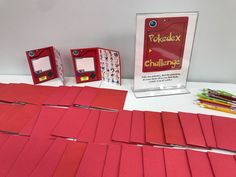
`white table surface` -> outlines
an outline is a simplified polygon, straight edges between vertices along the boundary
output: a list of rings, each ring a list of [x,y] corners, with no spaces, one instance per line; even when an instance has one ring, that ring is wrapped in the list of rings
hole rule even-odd
[[[131,79],[122,79],[122,86],[110,84],[105,82],[99,81],[92,82],[80,84],[76,84],[74,77],[66,77],[66,85],[71,86],[91,86],[96,87],[117,89],[124,90],[128,90],[127,98],[125,104],[124,109],[128,110],[159,111],[167,111],[176,112],[180,111],[185,112],[200,113],[214,115],[231,117],[232,118],[236,118],[236,115],[221,112],[202,108],[193,103],[196,99],[196,94],[200,92],[202,88],[221,89],[236,94],[236,84],[218,83],[194,82],[188,82],[187,87],[191,94],[187,94],[164,96],[153,97],[141,98],[136,98],[132,92],[133,80]],[[33,84],[31,76],[2,75],[1,75],[0,76],[0,83],[24,83]],[[40,84],[43,85],[58,86],[62,84],[60,82],[58,79],[56,79]]]
[[[221,89],[236,94],[236,84],[219,83],[189,82],[188,81],[187,88],[190,92],[190,94],[175,95],[167,96],[163,96],[143,98],[136,98],[132,92],[133,80],[131,79],[122,79],[122,86],[115,85],[100,81],[78,84],[75,83],[75,77],[66,77],[66,86],[91,86],[96,87],[117,89],[124,90],[128,90],[127,98],[125,104],[124,109],[129,110],[165,111],[176,112],[180,111],[185,112],[200,113],[212,115],[224,116],[236,119],[236,115],[221,112],[217,111],[200,108],[198,105],[194,104],[194,100],[196,100],[196,94],[201,91],[202,88]],[[33,84],[31,76],[6,75],[0,75],[0,83],[24,83]],[[58,79],[55,79],[41,84],[39,85],[58,86],[62,85]],[[232,154],[236,155],[235,153],[228,151],[221,150],[215,149],[212,150],[196,149],[202,151],[209,151],[221,153],[226,154]],[[181,147],[181,149],[194,149],[187,147]]]

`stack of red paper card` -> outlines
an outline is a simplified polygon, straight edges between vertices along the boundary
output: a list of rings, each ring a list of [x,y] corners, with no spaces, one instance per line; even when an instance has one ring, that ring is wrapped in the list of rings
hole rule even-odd
[[[236,158],[232,155],[227,155],[208,152],[203,152],[188,150],[183,150],[145,146],[141,147],[133,145],[119,144],[114,144],[106,145],[89,143],[89,144],[72,141],[62,140],[59,139],[55,140],[30,139],[22,136],[9,136],[0,147],[0,177],[7,177],[73,177],[157,177],[197,177],[201,176],[208,177],[236,177]]]
[[[70,106],[74,105],[97,108],[103,109],[118,110],[124,109],[123,108],[126,97],[127,91],[109,89],[105,89],[90,87],[77,87],[71,86],[73,87],[65,86],[56,87],[48,86],[43,86],[24,84],[0,84],[0,101],[6,102],[17,103],[28,103],[40,105]]]

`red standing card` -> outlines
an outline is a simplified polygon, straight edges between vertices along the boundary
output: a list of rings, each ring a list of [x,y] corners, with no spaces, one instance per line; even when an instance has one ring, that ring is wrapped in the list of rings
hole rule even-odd
[[[185,139],[181,125],[179,120],[178,115],[177,113],[166,112],[162,112],[162,116],[163,124],[165,135],[166,143],[171,144],[183,145],[184,147],[186,144]]]
[[[119,144],[113,144],[109,145],[106,157],[106,159],[105,163],[102,177],[118,177],[119,171],[120,162],[121,152],[121,145]]]
[[[130,137],[130,142],[137,143],[145,144],[145,127],[144,112],[142,111],[133,111],[132,117],[132,121]]]
[[[82,160],[80,164],[77,172],[76,177],[101,177],[102,175],[106,157],[107,150],[107,146],[106,145],[92,144],[88,144]]]
[[[72,108],[67,109],[65,113],[58,124],[57,125],[52,134],[55,136],[70,138],[76,138],[80,132],[89,115],[90,111],[89,109],[85,109],[70,107]]]
[[[144,173],[144,177],[166,177],[165,165],[164,154],[163,149],[161,148],[157,148],[148,146],[144,146],[143,149],[143,159]]]
[[[235,156],[230,155],[226,155],[222,154],[214,153],[209,152],[208,154],[215,177],[235,177],[236,175],[236,163],[234,157]]]
[[[162,18],[146,18],[145,21],[144,44],[143,68],[143,72],[163,71],[168,70],[178,70],[182,68],[183,55],[184,51],[186,35],[188,23],[188,17],[164,17]]]
[[[214,177],[214,176],[209,159],[207,153],[203,152],[188,150],[187,149],[187,154],[189,162],[189,166],[190,166],[192,177]]]
[[[133,145],[127,145],[123,144],[122,147],[122,151],[121,156],[119,173],[119,177],[143,177],[144,174],[143,169],[142,149],[143,148]]]
[[[183,130],[186,141],[188,145],[198,146],[205,147],[206,147],[206,145],[204,137],[199,120],[197,114],[187,113],[180,112],[178,113]]]
[[[231,118],[222,117],[216,116],[212,116],[214,130],[216,138],[217,147],[220,148],[228,150],[236,151],[236,120]]]
[[[85,150],[87,145],[85,143],[81,143],[70,141],[67,145],[62,157],[55,170],[53,175],[51,176],[56,177],[75,177],[77,170],[79,166]]]
[[[112,140],[117,141],[124,142],[128,143],[130,139],[131,124],[132,120],[132,111],[121,110],[118,114],[116,123],[114,129],[112,137]]]
[[[211,115],[198,114],[198,115],[200,122],[201,126],[206,142],[207,146],[209,147],[216,148],[216,140],[214,131],[213,126]]]
[[[190,171],[187,157],[186,152],[185,150],[169,149],[165,148],[167,149],[164,149],[165,161],[166,171],[167,177],[191,177],[191,173]]]
[[[96,133],[95,140],[96,143],[111,143],[112,139],[111,141],[113,131],[115,124],[118,113],[116,112],[101,111],[100,116]]]
[[[146,111],[145,114],[145,128],[146,142],[152,144],[166,145],[165,141],[163,125],[162,120],[161,113],[157,112],[152,112]]]

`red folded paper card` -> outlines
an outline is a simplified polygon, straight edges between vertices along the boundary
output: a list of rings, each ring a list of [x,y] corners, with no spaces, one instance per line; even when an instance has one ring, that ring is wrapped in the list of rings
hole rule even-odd
[[[143,177],[144,174],[143,169],[142,151],[142,148],[134,145],[127,145],[123,144],[122,147],[122,151],[121,156],[119,173],[119,177]]]
[[[209,159],[207,153],[203,152],[188,150],[187,149],[187,153],[189,164],[191,171],[192,177],[214,177],[214,176]]]
[[[220,148],[229,150],[236,151],[236,120],[231,118],[227,118],[215,116],[212,116],[214,130],[216,139],[217,147]]]
[[[94,142],[99,143],[110,143],[112,141],[111,139],[113,131],[118,113],[116,112],[101,111],[99,120],[96,133],[95,140]]]
[[[37,121],[32,133],[31,138],[49,138],[53,130],[56,126],[62,117],[66,110],[66,109],[61,108],[47,107],[43,107],[42,110],[39,115],[38,121]]]
[[[59,105],[60,100],[64,97],[65,94],[69,91],[70,87],[66,86],[59,86],[61,87],[57,87],[57,89],[50,95],[48,95],[48,97],[44,102],[45,105]]]
[[[169,149],[165,148],[167,149],[164,149],[165,160],[166,172],[166,173],[168,177],[191,177],[191,173],[190,171],[187,157],[186,152],[185,150]]]
[[[81,130],[88,117],[90,110],[88,109],[84,109],[76,108],[70,107],[72,108],[67,109],[65,113],[62,117],[60,121],[57,125],[52,134],[53,135],[61,137],[72,138],[77,138],[77,137]]]
[[[0,152],[0,175],[1,177],[6,176],[9,171],[16,160],[18,156],[21,152],[25,145],[28,141],[28,139],[27,137],[19,136],[10,136],[8,140],[6,141],[4,145],[1,145]],[[17,176],[19,176],[18,174]]]
[[[236,175],[236,163],[234,158],[235,157],[231,155],[227,155],[214,153],[209,152],[208,154],[215,177],[235,177]]]
[[[82,89],[82,87],[72,86],[65,94],[63,97],[63,98],[60,99],[58,103],[58,105],[65,106],[69,106],[73,105],[74,102],[77,96],[78,96]]]
[[[163,125],[161,115],[162,114],[158,112],[154,112],[146,111],[145,114],[145,128],[146,142],[152,144],[166,145],[165,141]]]
[[[137,143],[139,143],[144,144],[145,142],[145,127],[144,112],[140,111],[133,111],[132,117],[132,121],[130,137],[130,142]]]
[[[198,115],[200,122],[201,126],[207,146],[209,147],[216,148],[216,140],[214,131],[213,126],[211,115],[198,114]]]
[[[98,89],[97,89],[93,87],[89,87],[85,86],[86,87],[83,87],[77,97],[74,102],[75,105],[80,105],[90,107],[92,102],[96,96]]]
[[[121,110],[118,114],[116,123],[114,129],[112,137],[112,140],[117,141],[124,142],[128,143],[130,139],[131,124],[132,120],[132,111]]]
[[[39,162],[44,156],[52,144],[54,142],[50,140],[42,140],[36,139],[38,140],[30,140],[25,146],[23,150],[18,157],[16,161],[15,161],[6,177],[28,177],[37,166]]]
[[[2,145],[6,142],[10,135],[3,133],[0,132],[0,147],[2,147]]]
[[[183,130],[186,141],[188,145],[192,145],[197,146],[206,147],[206,145],[204,137],[199,120],[197,114],[187,113],[180,112],[178,113]]]
[[[143,149],[143,157],[144,175],[146,177],[166,177],[165,165],[164,154],[163,149],[161,148],[157,148],[148,146],[144,146]]]
[[[121,150],[121,145],[119,144],[111,144],[113,145],[109,145],[106,157],[106,159],[105,163],[102,177],[118,177],[119,171],[120,162]]]
[[[50,148],[46,153],[42,159],[40,161],[36,168],[35,168],[30,176],[31,177],[52,177],[60,160],[64,153],[66,146],[68,142],[69,141],[63,140],[55,140],[51,147]]]
[[[84,143],[80,143],[71,141],[71,142],[68,143],[63,155],[55,171],[54,170],[54,175],[51,176],[55,177],[75,177],[76,173],[86,148],[86,144]]]
[[[83,157],[82,159],[76,175],[76,177],[101,177],[102,175],[106,157],[107,150],[107,146],[105,145],[92,144],[88,144]]]
[[[82,129],[78,136],[79,141],[86,142],[93,142],[95,137],[98,123],[100,114],[100,111],[98,110],[91,110],[87,120],[82,128]]]
[[[14,115],[10,116],[6,121],[1,123],[0,126],[0,130],[1,130],[14,133],[20,133],[20,132],[33,118],[38,116],[40,111],[41,111],[41,106],[29,105],[24,105],[21,110],[16,111]]]
[[[184,147],[186,144],[185,139],[181,125],[179,120],[178,115],[177,113],[166,112],[162,112],[162,117],[164,130],[166,143],[171,144],[183,145]]]

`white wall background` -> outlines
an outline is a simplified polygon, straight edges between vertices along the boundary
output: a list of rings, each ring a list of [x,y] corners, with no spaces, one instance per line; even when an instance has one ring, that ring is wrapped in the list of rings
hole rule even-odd
[[[195,42],[189,76],[190,81],[230,82],[236,83],[236,0],[96,0],[0,0],[0,74],[14,74],[25,75],[30,73],[25,55],[26,50],[54,45],[60,50],[64,59],[65,70],[68,75],[73,75],[69,50],[70,48],[91,47],[99,46],[119,50],[122,57],[123,77],[133,77],[134,54],[135,32],[135,14],[143,12],[159,12],[200,11],[200,14]]]

